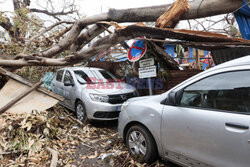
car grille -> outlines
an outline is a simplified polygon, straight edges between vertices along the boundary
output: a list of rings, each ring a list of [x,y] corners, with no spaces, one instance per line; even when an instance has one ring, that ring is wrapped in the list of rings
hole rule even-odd
[[[126,93],[128,94],[113,95],[109,95],[109,103],[112,104],[120,104],[124,102],[130,98],[135,97],[136,97],[136,93]]]
[[[95,112],[94,117],[97,118],[118,118],[119,116],[120,111],[119,113],[118,111],[112,112],[105,112],[97,111],[99,112]]]

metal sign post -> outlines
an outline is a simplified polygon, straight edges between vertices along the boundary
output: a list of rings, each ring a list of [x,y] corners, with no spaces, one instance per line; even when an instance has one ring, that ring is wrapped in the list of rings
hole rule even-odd
[[[152,95],[153,95],[151,82],[151,78],[148,78],[149,92],[150,97]]]
[[[140,66],[139,71],[139,78],[148,78],[149,95],[153,95],[152,87],[151,78],[151,77],[155,77],[157,76],[156,71],[156,66],[154,64],[154,60],[153,58],[149,58],[149,59],[140,60],[139,63]]]

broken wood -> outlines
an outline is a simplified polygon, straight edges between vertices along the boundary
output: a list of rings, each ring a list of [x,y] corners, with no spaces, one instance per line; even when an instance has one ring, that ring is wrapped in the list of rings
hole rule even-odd
[[[21,77],[20,76],[6,70],[0,67],[0,73],[19,82],[31,87],[33,84]],[[44,88],[41,88],[41,87],[37,89],[39,91],[47,95],[56,99],[60,101],[63,101],[64,99],[63,97],[56,94]]]
[[[57,165],[58,159],[58,155],[59,153],[55,150],[48,147],[47,146],[47,150],[52,154],[52,161],[51,159],[50,167],[56,167]]]
[[[188,11],[190,7],[188,1],[186,0],[177,0],[165,13],[158,18],[155,25],[156,27],[165,28],[174,28],[177,24],[179,21],[181,16]]]
[[[0,114],[4,113],[4,112],[10,108],[12,106],[25,97],[29,94],[34,90],[40,86],[43,82],[44,81],[41,81],[35,84],[30,88],[24,92],[19,95],[14,99],[10,102],[0,109]]]

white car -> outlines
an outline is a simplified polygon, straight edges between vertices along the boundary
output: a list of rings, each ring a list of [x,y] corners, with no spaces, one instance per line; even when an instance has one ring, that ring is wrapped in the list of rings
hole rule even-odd
[[[210,166],[219,167],[250,167],[250,63],[250,56],[241,58],[224,63],[201,73],[185,81],[163,94],[149,97],[140,97],[130,99],[123,104],[119,118],[118,130],[120,135],[125,141],[131,153],[141,155],[144,160],[150,162],[154,161],[158,155],[163,158],[181,164],[182,166],[195,167],[206,167]]]
[[[58,70],[55,78],[53,79],[51,85],[53,93],[54,92],[65,97],[65,101],[61,104],[70,109],[76,112],[77,118],[82,121],[91,120],[113,120],[118,118],[121,106],[123,102],[132,97],[136,97],[137,95],[136,89],[132,86],[118,80],[114,75],[107,71],[103,69],[98,68],[80,67],[69,67]]]

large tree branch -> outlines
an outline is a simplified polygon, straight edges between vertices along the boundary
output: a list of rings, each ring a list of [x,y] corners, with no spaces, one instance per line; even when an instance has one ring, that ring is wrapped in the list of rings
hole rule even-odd
[[[93,24],[99,21],[106,20],[108,16],[100,14],[102,15],[97,15],[90,17],[85,18],[84,21],[76,21],[72,28],[69,32],[67,36],[62,40],[61,39],[60,43],[53,46],[51,48],[40,53],[38,53],[39,56],[46,57],[52,57],[61,52],[70,46],[76,39],[79,35],[82,29],[86,27],[88,25]]]
[[[189,1],[190,8],[188,12],[183,15],[180,19],[183,20],[194,19],[206,17],[223,14],[232,12],[239,8],[242,4],[242,0],[219,0],[221,1],[215,0],[195,0],[190,2]],[[168,5],[153,6],[149,7],[137,8],[119,10],[111,9],[109,10],[108,15],[110,20],[118,22],[149,22],[156,21],[156,19],[164,13],[172,4],[166,4]]]
[[[49,49],[39,53],[39,56],[52,57],[64,50],[68,48],[77,38],[83,28],[84,28],[88,25],[96,23],[100,21],[104,21],[127,22],[135,22],[154,21],[168,9],[172,4],[156,6],[149,7],[120,10],[110,9],[108,13],[101,14],[85,18],[80,20],[75,23],[73,27],[69,33],[60,43],[53,46]],[[242,5],[242,0],[219,0],[221,1],[213,0],[205,0],[207,1],[200,0],[196,0],[188,3],[191,5],[189,11],[180,18],[182,20],[198,18],[211,16],[225,13],[232,12]],[[220,7],[223,6],[223,8]]]
[[[93,39],[97,36],[105,31],[105,27],[107,28],[110,26],[108,25],[102,25],[104,26],[96,24],[95,25],[83,33],[79,35],[73,44],[71,45],[70,50],[73,52],[79,51],[82,48],[87,44]]]

